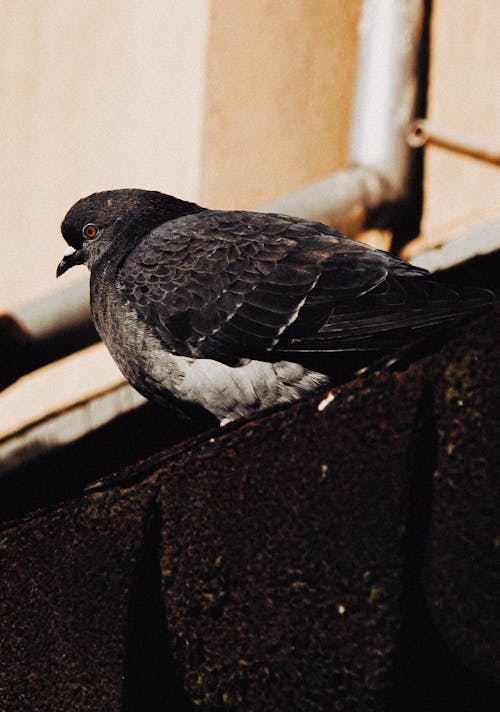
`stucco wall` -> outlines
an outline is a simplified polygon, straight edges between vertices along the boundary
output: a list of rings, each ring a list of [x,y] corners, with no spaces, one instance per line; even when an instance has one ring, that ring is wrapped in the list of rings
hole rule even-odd
[[[325,0],[297,0],[285,3],[274,0],[259,0],[249,3],[244,0],[212,2],[207,60],[201,171],[200,198],[206,204],[219,208],[253,207],[300,187],[339,168],[345,167],[356,58],[356,40],[360,3]]]
[[[498,153],[500,129],[500,93],[498,89],[498,69],[500,65],[500,44],[498,40],[498,28],[500,24],[500,4],[495,0],[454,0],[434,0],[431,20],[430,75],[428,102],[428,117],[435,124],[496,147]],[[430,144],[425,150],[424,209],[420,239],[413,244],[406,254],[411,254],[453,238],[470,227],[486,221],[500,219],[500,172],[498,167]]]
[[[199,181],[205,58],[209,3],[205,0],[139,2],[55,0],[49,3],[37,0],[26,3],[4,2],[0,8],[2,42],[0,47],[2,151],[0,207],[1,235],[1,306],[4,310],[70,284],[70,280],[81,280],[85,272],[76,270],[59,283],[55,282],[55,268],[63,246],[59,231],[60,222],[70,205],[85,194],[113,187],[161,188],[195,199]]]

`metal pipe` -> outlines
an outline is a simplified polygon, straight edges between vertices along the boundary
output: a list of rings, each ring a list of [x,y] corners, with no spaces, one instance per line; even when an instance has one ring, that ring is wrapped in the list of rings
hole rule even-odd
[[[424,16],[424,4],[419,0],[364,0],[359,32],[358,69],[351,129],[349,159],[350,164],[369,167],[384,177],[392,190],[387,199],[394,200],[405,196],[408,190],[407,180],[409,173],[410,149],[406,142],[408,124],[414,118],[418,84],[418,54]]]
[[[424,12],[424,0],[363,0],[359,31],[358,63],[349,152],[350,167],[289,195],[259,207],[263,211],[293,214],[330,223],[350,236],[360,231],[366,223],[369,213],[383,204],[397,201],[403,198],[407,190],[406,180],[409,163],[409,147],[406,141],[407,126],[413,118],[417,83],[417,59]],[[19,347],[2,367],[1,388],[33,369],[74,352],[95,341],[97,337],[90,320],[87,282],[19,309],[12,315],[3,317],[9,325],[2,335],[2,323],[0,318],[0,347],[12,347],[12,323]],[[21,355],[21,343],[25,345]]]
[[[447,149],[451,151],[470,156],[477,159],[491,163],[495,165],[500,165],[500,148],[489,143],[481,140],[435,124],[426,119],[417,119],[411,123],[407,138],[407,143],[413,148],[418,148],[422,147],[427,143],[436,145]]]
[[[392,187],[383,176],[372,170],[363,166],[356,166],[337,172],[300,190],[285,196],[270,203],[259,206],[259,211],[295,215],[327,223],[334,226],[346,235],[353,236],[361,230],[366,222],[368,213],[387,201],[393,193]]]
[[[420,0],[364,0],[360,17],[356,83],[352,113],[349,149],[349,167],[311,185],[260,207],[265,212],[282,212],[328,222],[350,236],[361,230],[370,211],[384,203],[393,203],[404,198],[408,191],[408,180],[411,150],[406,141],[408,126],[414,117],[418,83],[418,63],[419,41],[424,21],[424,3]]]

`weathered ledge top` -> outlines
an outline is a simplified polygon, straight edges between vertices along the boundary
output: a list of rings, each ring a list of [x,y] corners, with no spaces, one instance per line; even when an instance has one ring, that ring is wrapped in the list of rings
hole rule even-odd
[[[308,710],[417,710],[468,709],[498,709],[500,673],[498,479],[500,468],[500,313],[493,313],[465,326],[445,348],[400,372],[371,374],[332,391],[232,429],[194,438],[102,480],[97,450],[93,454],[94,471],[86,474],[91,487],[57,490],[32,498],[32,509],[41,501],[50,506],[36,512],[29,508],[1,534],[0,655],[0,698],[5,709],[39,709]],[[22,491],[5,481],[5,496],[22,497]],[[124,423],[112,444],[133,436]],[[59,476],[55,459],[47,476]],[[67,458],[63,474],[72,477]]]

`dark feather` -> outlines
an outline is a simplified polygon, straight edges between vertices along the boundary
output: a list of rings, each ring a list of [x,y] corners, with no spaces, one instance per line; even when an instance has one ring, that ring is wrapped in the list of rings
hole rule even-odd
[[[161,225],[145,236],[129,254],[120,269],[118,277],[132,307],[141,319],[145,319],[167,349],[181,355],[213,358],[232,365],[242,358],[259,358],[271,360],[303,352],[389,350],[419,338],[439,324],[454,320],[484,305],[485,297],[458,293],[433,281],[424,270],[409,265],[385,253],[345,238],[336,231],[321,224],[297,218],[239,211],[223,212],[213,211],[184,216]]]

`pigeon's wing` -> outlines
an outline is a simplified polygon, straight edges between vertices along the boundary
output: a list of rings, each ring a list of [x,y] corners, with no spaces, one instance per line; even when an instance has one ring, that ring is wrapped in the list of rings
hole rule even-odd
[[[116,275],[118,290],[141,321],[147,324],[167,349],[181,355],[214,358],[230,363],[273,348],[288,325],[296,318],[307,295],[319,278],[321,271],[321,262],[341,238],[332,230],[320,255],[308,247],[298,251],[297,237],[316,239],[319,230],[315,225],[285,217],[238,212],[208,212],[186,216],[163,224],[145,236],[123,261]]]
[[[394,333],[436,323],[450,317],[458,295],[445,291],[439,296],[424,272],[377,250],[343,237],[336,231],[318,223],[284,216],[234,211],[228,212],[210,211],[169,221],[149,233],[126,257],[117,275],[118,287],[128,304],[169,350],[181,355],[213,358],[232,365],[242,358],[271,358],[273,352],[330,351],[376,349],[392,338]]]
[[[294,352],[381,351],[391,350],[440,331],[447,322],[453,322],[492,303],[494,295],[488,290],[456,288],[436,282],[426,272],[382,253],[381,261],[386,265],[386,277],[366,291],[343,299],[336,287],[331,290],[337,278],[337,256],[332,258],[332,264],[327,263],[315,288],[306,300],[298,320],[285,332],[276,349],[289,354]],[[322,303],[330,305],[327,317],[314,333],[310,332],[308,323],[318,311]],[[359,264],[351,242],[342,258],[346,267],[350,260]],[[365,258],[370,262],[375,256],[366,254]]]

